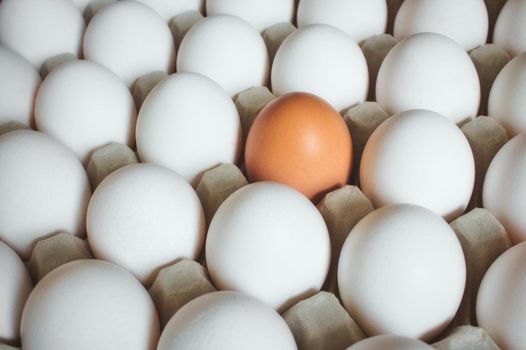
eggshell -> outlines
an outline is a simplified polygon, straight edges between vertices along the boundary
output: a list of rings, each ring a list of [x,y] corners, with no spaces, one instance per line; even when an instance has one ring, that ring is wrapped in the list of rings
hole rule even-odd
[[[0,137],[0,214],[0,239],[16,251],[24,260],[28,258],[34,243],[41,238],[61,230],[80,236],[85,232],[85,214],[91,192],[87,176],[77,157],[67,148],[47,135],[36,131],[21,130],[7,133]]]
[[[342,31],[334,27],[323,24],[309,26],[299,30],[287,37],[279,48],[274,59],[271,76],[273,94],[277,96],[296,91],[308,92],[317,95],[326,100],[337,110],[341,111],[346,108],[364,101],[368,92],[368,72],[366,60],[359,46],[347,35]]]
[[[35,96],[41,82],[40,76],[37,70],[27,61],[21,56],[11,50],[4,47],[0,47],[0,96],[3,96],[0,100],[0,124],[6,123],[10,121],[17,121],[29,126],[33,124],[33,112]]]
[[[263,39],[257,30],[245,21],[237,17],[229,15],[217,15],[204,18],[192,27],[185,36],[180,44],[177,62],[177,72],[193,72],[202,74],[214,80],[220,85],[232,96],[236,95],[240,92],[249,88],[267,84],[270,65],[266,47]]]
[[[210,293],[193,300],[178,311],[168,323],[161,336],[157,350],[207,350],[218,349],[241,350],[249,349],[258,350],[268,349],[285,350],[293,350],[297,349],[293,336],[284,320],[270,307],[256,299],[241,293],[228,291]]]
[[[260,31],[261,31],[277,23],[286,22],[292,22],[295,14],[295,0],[254,0],[250,1],[242,0],[206,0],[206,11],[208,16],[222,14],[229,14],[243,19]]]
[[[480,286],[477,301],[477,320],[480,326],[485,329],[498,346],[502,349],[511,350],[522,350],[526,341],[526,334],[523,330],[526,326],[526,315],[524,311],[526,304],[526,296],[524,292],[526,288],[526,241],[511,248],[502,254],[492,265],[486,273]]]
[[[92,196],[88,209],[87,220],[88,239],[93,252],[96,257],[122,266],[132,273],[142,282],[147,285],[151,284],[157,273],[161,268],[182,258],[194,259],[198,257],[204,240],[205,222],[202,206],[194,190],[183,178],[166,168],[150,164],[134,164],[117,170],[104,179]]]
[[[524,200],[526,197],[526,133],[521,133],[515,137],[503,146],[492,160],[485,177],[483,191],[483,201],[484,207],[490,211],[502,224],[505,228],[513,242],[516,243],[526,240],[526,203]]]
[[[465,136],[457,126],[440,114],[425,110],[412,110],[397,114],[388,119],[373,132],[365,147],[360,168],[360,182],[363,192],[373,203],[375,207],[399,203],[407,203],[419,205],[428,208],[449,221],[454,219],[463,213],[470,199],[474,184],[475,172],[473,153]]]
[[[502,47],[513,57],[518,55],[526,51],[526,1],[522,0],[507,0],[501,10],[496,22],[493,37],[493,42]]]
[[[50,273],[39,282],[30,295],[23,313],[21,326],[22,342],[25,350],[80,350],[103,349],[154,350],[159,336],[159,323],[157,313],[148,293],[144,288],[130,273],[112,264],[97,260],[78,260],[61,266]]]
[[[55,69],[47,76],[38,92],[35,109],[35,120],[38,129],[52,136],[74,151],[83,162],[87,162],[89,155],[96,149],[112,142],[118,142],[134,147],[134,142],[136,111],[133,97],[124,83],[110,71],[98,64],[87,61],[73,61],[61,65]]]
[[[351,137],[345,123],[339,114],[332,107],[319,97],[305,93],[290,93],[276,99],[263,108],[256,118],[248,134],[245,152],[245,164],[250,181],[261,181],[266,180],[279,182],[291,186],[316,202],[327,192],[335,188],[345,185],[350,175],[352,162],[352,146]]]
[[[456,123],[475,117],[479,108],[480,98],[480,84],[477,72],[471,59],[464,49],[451,39],[439,34],[431,33],[420,33],[412,36],[400,42],[388,53],[379,70],[376,86],[376,97],[378,102],[386,112],[390,115],[412,109],[427,109],[440,113]]]
[[[384,33],[387,25],[387,4],[385,0],[300,0],[298,7],[297,19],[299,28],[314,24],[327,24],[338,28],[346,32],[354,41],[359,42],[375,35]]]
[[[4,243],[0,241],[0,276],[0,341],[10,343],[18,343],[20,331],[20,321],[24,305],[32,289],[32,284],[30,276],[24,264],[13,250]]]
[[[502,125],[510,136],[514,136],[521,132],[526,132],[526,101],[524,97],[526,94],[526,53],[523,53],[507,63],[497,76],[491,88],[488,103],[488,114]]]
[[[485,44],[488,33],[488,12],[484,0],[443,0],[439,1],[427,0],[406,0],[402,4],[397,13],[394,28],[394,36],[399,40],[404,39],[414,34],[428,32],[441,34],[454,40],[466,50],[470,50]]]
[[[191,73],[176,73],[157,85],[147,97],[139,113],[136,131],[137,145],[139,156],[143,162],[155,163],[170,168],[196,185],[203,172],[221,163],[234,163],[238,160],[241,144],[241,125],[237,111],[233,102],[227,93],[213,81],[199,74]]]
[[[219,289],[237,290],[254,296],[282,312],[296,302],[312,295],[321,288],[328,271],[330,258],[330,243],[327,228],[320,213],[312,203],[298,192],[284,185],[270,182],[262,182],[245,186],[228,197],[219,208],[214,217],[209,228],[206,244],[206,260],[212,280]]]
[[[172,35],[167,24],[161,16],[148,6],[132,1],[119,1],[105,7],[97,12],[90,22],[86,30],[83,47],[85,58],[100,64],[108,68],[118,76],[129,86],[142,75],[155,71],[163,71],[170,73],[175,69],[175,49]]]
[[[176,0],[178,1],[170,0],[134,0],[148,6],[155,10],[167,22],[177,15],[189,11],[201,11],[204,7],[204,0]]]
[[[369,214],[352,229],[343,246],[338,267],[338,282],[341,299],[347,310],[364,332],[370,336],[382,334],[392,334],[428,340],[439,334],[454,317],[462,298],[466,276],[466,269],[462,248],[452,228],[441,218],[427,209],[413,205],[401,204],[383,207]]]
[[[353,345],[347,350],[387,350],[385,349],[394,350],[433,350],[434,348],[421,341],[412,338],[404,337],[393,335],[378,335],[380,336],[371,337]]]
[[[0,45],[7,47],[23,56],[34,65],[38,70],[46,59],[59,54],[68,53],[80,56],[82,39],[85,27],[84,20],[80,11],[72,1],[68,0],[3,0],[0,4]]]

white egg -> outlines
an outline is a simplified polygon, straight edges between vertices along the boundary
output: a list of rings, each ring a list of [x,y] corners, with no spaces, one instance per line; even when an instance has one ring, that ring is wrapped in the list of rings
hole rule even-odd
[[[483,201],[484,207],[490,211],[499,221],[505,227],[513,242],[518,243],[526,239],[526,132],[516,136],[502,147],[493,159],[486,174],[483,190]]]
[[[175,16],[188,11],[202,11],[204,7],[205,0],[140,0],[134,0],[148,6],[155,10],[160,15],[166,20],[164,21],[169,21]]]
[[[512,59],[500,72],[492,85],[488,101],[488,114],[502,125],[510,136],[514,136],[521,132],[526,132],[526,52]]]
[[[15,252],[8,246],[0,240],[0,338],[2,342],[13,343],[18,343],[20,334],[20,321],[23,309],[27,299],[32,289],[32,282],[26,267]]]
[[[359,46],[347,35],[343,31],[323,23],[306,27],[295,32],[288,37],[279,48],[274,59],[271,78],[273,93],[279,96],[290,92],[299,91],[315,94],[329,102],[336,110],[341,111],[353,105],[363,102],[367,96],[369,80],[366,60]]]
[[[512,350],[522,350],[526,341],[526,334],[524,330],[526,326],[526,296],[525,292],[526,288],[526,241],[511,248],[502,254],[491,266],[486,273],[479,288],[476,307],[476,313],[479,326],[483,328],[501,349]]]
[[[8,132],[0,137],[0,190],[0,239],[9,245],[25,260],[29,257],[32,248],[36,241],[57,231],[64,231],[77,235],[83,235],[85,231],[85,215],[91,192],[87,176],[82,165],[73,152],[44,133],[24,130]]]
[[[371,136],[366,145],[362,157],[360,168],[360,182],[363,192],[372,202],[375,208],[390,204],[407,203],[423,206],[450,221],[463,213],[470,199],[474,184],[475,174],[474,158],[469,144],[465,136],[457,126],[446,118],[434,112],[423,110],[410,110],[393,116],[380,125]]]
[[[393,335],[381,335],[367,338],[355,344],[346,350],[415,350],[433,350],[434,348],[419,340],[412,338],[405,337]]]
[[[223,292],[214,292],[199,297],[186,304],[170,319],[161,336],[157,350],[214,350],[218,349],[239,350],[293,350],[297,349],[293,335],[285,322],[277,312],[262,302],[250,296],[237,292],[227,291]]]
[[[35,120],[38,129],[52,136],[74,151],[81,160],[86,163],[92,151],[111,142],[126,144],[133,148],[135,131],[136,111],[134,100],[126,85],[114,73],[99,65],[89,61],[75,61],[64,63],[55,69],[46,77],[38,91],[35,108]]]
[[[243,19],[252,25],[258,30],[261,31],[275,24],[285,22],[293,22],[295,11],[295,0],[231,0],[206,0],[206,11],[208,16],[222,14],[227,14],[239,17]]]
[[[429,0],[404,0],[396,15],[394,26],[394,36],[399,40],[404,39],[414,34],[428,32],[441,34],[454,40],[466,50],[470,50],[485,44],[488,34],[488,12],[484,0],[443,0],[439,1]]]
[[[7,47],[20,54],[33,64],[38,70],[46,59],[64,53],[70,53],[76,56],[80,56],[82,39],[85,27],[84,20],[80,11],[71,0],[1,0],[0,5],[0,45]]]
[[[526,0],[507,0],[499,14],[495,25],[493,37],[493,42],[507,51],[512,57],[520,54],[526,51]]]
[[[382,334],[392,334],[428,340],[439,334],[454,317],[463,296],[466,276],[466,269],[462,248],[452,228],[441,218],[427,209],[413,205],[401,204],[388,206],[375,210],[364,218],[352,229],[343,246],[338,264],[338,285],[343,304],[362,330],[370,336]]]
[[[192,72],[199,73],[208,77],[215,81],[233,96],[246,89],[267,84],[269,72],[269,59],[265,43],[259,32],[247,22],[237,17],[229,15],[215,15],[201,20],[190,29],[180,44],[177,60],[177,72]]]
[[[29,126],[33,124],[33,113],[35,97],[41,82],[40,76],[37,70],[26,60],[21,56],[14,52],[4,47],[0,47],[0,96],[3,96],[0,100],[0,124],[11,121],[15,121],[23,123]]]
[[[386,0],[300,0],[298,7],[297,20],[299,29],[312,24],[326,24],[331,25],[340,29],[347,33],[357,43],[370,37],[384,33],[387,25],[387,4]]]
[[[159,325],[158,316],[153,303],[148,293],[140,283],[127,271],[110,263],[97,260],[77,260],[61,266],[46,275],[37,285],[29,297],[22,316],[21,331],[24,350],[80,350],[103,349],[155,350],[159,336]]]
[[[182,258],[196,259],[201,251],[205,233],[205,221],[202,206],[194,190],[183,178],[166,168],[150,164],[133,164],[115,171],[102,181],[91,198],[87,216],[87,228],[90,247],[97,258],[115,263],[125,268],[132,273],[145,285],[150,285],[161,268]]]
[[[167,24],[159,14],[149,7],[134,1],[120,1],[105,7],[97,12],[90,22],[86,30],[83,47],[85,58],[100,64],[108,68],[118,76],[129,86],[140,76],[156,71],[172,72],[175,67],[175,48],[172,34]]]
[[[244,187],[234,193],[221,205],[213,218],[209,228],[206,244],[206,259],[210,274],[216,286],[221,289],[236,290],[252,295],[281,311],[285,310],[296,302],[312,295],[321,288],[328,272],[330,257],[330,244],[327,228],[321,215],[314,205],[300,193],[287,186],[270,182],[259,182]]]
[[[431,33],[420,33],[412,36],[398,43],[387,55],[380,68],[376,84],[376,98],[381,107],[389,114],[393,114],[411,109],[427,109],[440,113],[456,123],[473,118],[477,115],[480,101],[480,84],[477,72],[471,59],[464,49],[453,40],[439,34]]]
[[[241,126],[236,107],[227,93],[213,81],[199,74],[191,73],[176,73],[157,85],[145,100],[138,117],[136,135],[139,155],[142,161],[162,165],[171,169],[196,185],[203,172],[221,163],[236,163],[239,157],[241,141]]]
[[[94,2],[95,3],[101,3],[105,1],[111,1],[109,0],[72,0],[82,12],[84,12],[90,3]]]

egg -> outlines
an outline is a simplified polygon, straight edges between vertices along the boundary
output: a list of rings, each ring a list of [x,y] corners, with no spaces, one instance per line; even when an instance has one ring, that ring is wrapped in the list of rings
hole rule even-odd
[[[378,335],[380,336],[371,337],[363,340],[351,346],[348,350],[387,350],[385,349],[394,350],[433,350],[434,348],[430,346],[425,343],[413,338],[404,337],[393,335]]]
[[[69,53],[79,57],[81,51],[81,47],[85,26],[83,17],[79,9],[71,0],[2,0],[0,4],[0,45],[9,48],[23,56],[39,70],[46,59],[60,54]]]
[[[16,121],[29,126],[33,124],[33,112],[35,97],[41,82],[40,76],[37,70],[26,60],[21,56],[7,48],[0,46],[0,96],[3,96],[0,100],[0,124],[6,123],[10,121]]]
[[[242,0],[206,0],[206,11],[208,16],[222,14],[234,15],[243,19],[252,25],[258,30],[261,31],[275,24],[285,22],[292,22],[295,14],[295,4],[294,0],[254,0],[250,1]]]
[[[345,185],[350,175],[352,163],[352,147],[351,136],[345,123],[337,111],[322,99],[314,95],[306,93],[290,93],[277,98],[267,105],[257,116],[248,134],[245,151],[245,163],[248,176],[251,181],[260,181],[267,180],[283,183],[296,189],[315,201],[319,200],[326,192]]]
[[[526,1],[522,0],[507,0],[504,4],[500,12],[495,25],[493,36],[493,42],[504,49],[513,57],[518,55],[526,51]]]
[[[154,163],[170,168],[196,186],[203,172],[221,163],[236,163],[239,157],[241,142],[241,126],[237,110],[229,95],[216,83],[207,77],[194,73],[176,73],[157,85],[147,97],[140,110],[136,130],[137,146],[140,159],[144,162]]]
[[[526,296],[524,292],[526,288],[526,241],[511,248],[502,254],[490,267],[483,278],[478,293],[476,307],[476,313],[478,324],[484,329],[500,348],[508,350],[522,350],[526,341],[526,335],[524,331],[526,324],[526,315],[524,311],[526,304]]]
[[[171,0],[134,0],[148,6],[155,10],[158,14],[162,16],[164,20],[168,22],[174,17],[185,12],[190,11],[201,11],[204,7],[204,0],[179,0],[175,1]]]
[[[245,186],[228,197],[219,208],[212,220],[208,232],[206,244],[206,259],[209,272],[216,287],[220,289],[235,290],[249,294],[265,302],[281,312],[300,300],[310,296],[321,288],[328,272],[330,257],[330,243],[327,228],[321,214],[309,200],[298,192],[284,185],[270,182],[261,182]]]
[[[15,252],[8,246],[4,243],[0,241],[0,276],[0,338],[3,342],[12,343],[18,343],[20,334],[20,320],[25,303],[32,289],[32,282],[26,267]]]
[[[405,0],[402,4],[396,15],[394,26],[394,36],[399,40],[404,39],[414,34],[428,32],[441,34],[454,40],[466,50],[470,50],[485,44],[488,34],[488,12],[484,0],[443,0],[438,2],[433,0]]]
[[[86,30],[83,46],[85,58],[104,66],[111,70],[130,87],[136,79],[143,75],[156,71],[172,72],[175,67],[175,48],[172,34],[167,24],[159,14],[149,7],[134,1],[118,1],[99,10],[91,20]]]
[[[375,207],[399,203],[408,203],[423,206],[450,221],[461,215],[467,206],[473,190],[475,175],[475,168],[473,154],[465,136],[457,126],[442,115],[426,110],[411,110],[394,115],[388,119],[375,130],[366,144],[362,157],[360,168],[360,182],[362,191],[372,202]]]
[[[418,33],[398,43],[387,55],[380,67],[376,84],[376,98],[381,107],[390,115],[412,109],[427,109],[440,113],[456,123],[468,120],[476,116],[478,111],[480,100],[480,84],[477,72],[471,59],[464,49],[454,41],[440,34],[432,33]]]
[[[338,266],[338,283],[340,295],[344,306],[363,331],[370,336],[385,334],[390,334],[429,340],[438,335],[454,317],[461,301],[466,279],[466,268],[462,248],[452,228],[440,217],[427,209],[414,205],[401,204],[387,206],[374,211],[361,220],[350,232],[342,248]]]
[[[302,28],[312,24],[327,24],[338,28],[346,32],[354,41],[359,42],[376,35],[384,33],[387,25],[387,0],[300,0],[298,7],[297,20],[299,28]]]
[[[488,114],[502,125],[510,136],[514,136],[521,132],[526,132],[526,102],[524,98],[526,95],[526,52],[512,59],[500,72],[496,78],[491,88],[488,101]]]
[[[134,136],[135,132],[136,110],[133,98],[127,87],[114,73],[95,63],[80,60],[62,64],[48,74],[38,91],[35,108],[35,120],[38,129],[52,136],[74,151],[81,160],[86,164],[92,151],[111,142],[126,144],[133,148],[135,144]]]
[[[0,190],[0,239],[16,251],[24,260],[28,259],[33,245],[40,239],[58,231],[64,231],[80,236],[85,233],[85,215],[91,191],[87,176],[82,165],[74,153],[48,135],[35,131],[22,130],[9,132],[0,137]]]
[[[516,243],[526,240],[526,204],[524,200],[526,193],[526,133],[521,133],[508,142],[500,149],[491,162],[485,177],[483,188],[483,205],[487,209],[494,215],[505,228],[513,242]]]
[[[22,343],[25,350],[67,350],[107,349],[154,350],[159,337],[159,325],[158,316],[153,303],[147,291],[130,273],[110,263],[97,260],[77,260],[61,266],[46,275],[37,285],[29,297],[22,316],[21,327]]]
[[[256,350],[293,350],[297,349],[292,333],[285,322],[277,312],[262,302],[254,298],[238,292],[224,291],[206,294],[195,299],[185,305],[170,319],[161,336],[157,350],[213,350],[218,349],[241,350],[249,349]]]
[[[145,285],[150,285],[161,268],[182,258],[194,259],[198,257],[204,240],[205,224],[203,209],[195,191],[183,178],[166,168],[150,164],[134,164],[122,168],[112,173],[99,184],[90,201],[87,216],[87,230],[90,247],[97,258],[112,262],[125,268],[132,273]]]
[[[208,77],[215,81],[227,91],[229,95],[234,96],[246,89],[267,84],[270,65],[266,45],[258,30],[242,19],[231,15],[217,15],[204,18],[193,26],[184,37],[180,45],[177,60],[177,72],[192,72],[199,73]]]
[[[341,30],[325,24],[317,24],[308,26],[293,33],[286,38],[279,48],[274,59],[271,75],[272,91],[277,96],[296,91],[308,92],[319,96],[327,101],[338,111],[342,111],[347,108],[365,101],[368,91],[369,78],[366,60],[359,46],[347,35]]]

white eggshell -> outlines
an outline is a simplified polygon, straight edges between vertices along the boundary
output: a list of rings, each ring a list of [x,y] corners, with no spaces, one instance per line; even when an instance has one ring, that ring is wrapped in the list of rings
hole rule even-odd
[[[151,283],[161,268],[182,258],[197,259],[203,244],[205,232],[205,221],[202,206],[194,190],[183,178],[166,168],[150,164],[133,164],[117,170],[102,181],[92,196],[88,209],[87,224],[88,237],[92,251],[97,258],[109,261],[124,267],[146,285]]]
[[[428,340],[439,334],[453,318],[459,306],[464,290],[466,271],[463,251],[453,229],[441,218],[427,209],[413,205],[401,204],[380,208],[369,214],[352,229],[343,246],[338,264],[338,285],[343,304],[360,327],[370,336],[382,334],[392,334]]]
[[[490,211],[503,225],[510,236],[513,242],[518,243],[526,239],[526,133],[521,133],[504,145],[499,151],[493,159],[486,174],[483,190],[483,201],[484,207]]]
[[[526,126],[526,53],[523,53],[510,61],[500,72],[494,82],[491,89],[488,102],[488,114],[502,125],[510,136],[514,136],[521,132],[526,132]]]
[[[368,91],[369,78],[366,60],[359,46],[347,35],[343,31],[323,23],[306,27],[295,32],[288,37],[279,48],[273,61],[271,82],[274,94],[281,95],[295,91],[301,91],[315,94],[323,98],[339,111],[364,101]]]
[[[265,43],[259,32],[245,21],[237,17],[229,15],[217,15],[204,18],[192,27],[185,36],[180,45],[177,61],[177,72],[193,72],[202,74],[214,80],[233,96],[246,89],[267,84],[269,72],[269,59]]]
[[[398,11],[396,17],[394,25],[394,36],[399,40],[404,39],[414,34],[428,32],[441,34],[454,40],[466,50],[470,50],[485,44],[488,34],[488,12],[484,0],[443,0],[439,1],[431,0],[405,0]]]
[[[200,11],[204,8],[204,4],[205,0],[134,0],[148,6],[155,10],[158,14],[162,16],[165,21],[170,21],[174,17],[184,12],[191,11]]]
[[[526,0],[507,0],[499,14],[495,26],[493,37],[493,42],[507,51],[512,57],[520,54],[526,51]]]
[[[347,33],[354,41],[359,42],[375,35],[384,33],[387,25],[387,4],[386,0],[300,0],[298,7],[297,19],[299,28],[314,24],[326,24],[331,25],[340,29]]]
[[[20,332],[20,321],[23,308],[32,289],[32,282],[28,272],[24,264],[15,252],[0,240],[0,340],[3,342],[14,343],[18,343]]]
[[[28,300],[22,316],[21,333],[24,350],[82,350],[105,349],[154,350],[159,336],[159,325],[158,316],[153,303],[147,291],[132,275],[123,269],[110,263],[97,260],[77,260],[58,267],[43,278],[34,289]]]
[[[387,55],[380,68],[376,84],[376,96],[378,102],[388,114],[393,114],[411,109],[428,109],[440,113],[456,123],[475,117],[478,111],[480,100],[480,84],[477,72],[471,59],[464,49],[451,39],[439,34],[431,33],[420,33],[412,36],[398,43]]]
[[[170,319],[161,336],[157,350],[214,350],[218,349],[241,350],[249,349],[254,350],[297,350],[293,335],[285,322],[277,312],[259,300],[238,292],[224,291],[210,293],[197,298],[188,303],[183,307]]]
[[[249,1],[245,0],[206,0],[206,11],[208,16],[214,15],[225,14],[236,16],[243,19],[260,31],[261,31],[275,24],[285,22],[293,22],[295,11],[295,4],[294,0],[253,0]]]
[[[209,228],[206,244],[206,261],[212,278],[218,288],[241,291],[258,298],[282,312],[296,302],[313,294],[321,288],[329,268],[330,254],[330,244],[327,228],[321,215],[314,205],[300,193],[284,185],[270,182],[259,182],[244,187],[232,194],[220,207],[213,218]]]
[[[91,2],[96,2],[109,1],[111,0],[72,0],[75,4],[81,11],[83,13]]]
[[[434,348],[419,340],[412,338],[405,337],[393,335],[380,335],[368,338],[367,338],[351,346],[348,350],[417,350],[433,350]]]
[[[85,27],[84,20],[79,9],[71,0],[2,0],[0,4],[0,45],[7,47],[23,56],[39,70],[45,59],[64,53],[69,53],[80,56],[82,39]]]
[[[12,121],[17,121],[25,124],[29,126],[33,124],[33,113],[35,97],[41,82],[40,76],[37,70],[27,61],[23,57],[12,51],[4,47],[0,47],[0,96],[3,96],[0,100],[0,124]]]
[[[170,168],[196,185],[203,172],[221,163],[235,163],[239,156],[241,141],[241,126],[238,114],[235,106],[229,95],[218,85],[207,77],[193,73],[176,73],[157,85],[146,99],[140,110],[136,128],[137,148],[142,161],[158,164]]]
[[[111,142],[126,144],[133,148],[135,131],[136,111],[134,100],[126,85],[114,73],[99,65],[89,61],[73,61],[61,65],[52,71],[43,82],[38,92],[35,107],[35,120],[38,129],[51,135],[74,151],[81,160],[85,162],[92,151]]]
[[[375,208],[390,204],[407,203],[423,206],[450,221],[463,213],[470,199],[474,184],[475,174],[474,158],[469,144],[465,136],[457,126],[446,118],[434,112],[423,110],[410,110],[393,116],[380,125],[368,140],[363,153],[360,169],[360,182],[363,193],[373,202]]]
[[[172,34],[167,24],[159,14],[149,7],[133,1],[120,1],[100,9],[91,20],[86,30],[84,41],[84,52],[85,58],[100,64],[110,69],[129,86],[140,76],[156,71],[173,72],[175,65],[175,48]]]
[[[82,165],[74,153],[44,133],[33,131],[23,130],[10,132],[0,137],[0,214],[0,239],[14,249],[24,260],[28,258],[34,243],[40,239],[57,231],[64,231],[81,236],[85,231],[85,215],[91,191],[87,176]]]

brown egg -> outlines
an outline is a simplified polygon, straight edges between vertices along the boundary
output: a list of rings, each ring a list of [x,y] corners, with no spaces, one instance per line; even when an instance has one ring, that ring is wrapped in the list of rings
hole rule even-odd
[[[311,94],[298,92],[281,95],[270,103],[260,112],[250,130],[248,136],[245,151],[245,163],[249,179],[253,182],[258,181],[274,181],[288,185],[300,191],[312,200],[316,202],[326,193],[347,183],[351,172],[352,156],[352,143],[350,134],[346,125],[339,113],[323,99]]]

